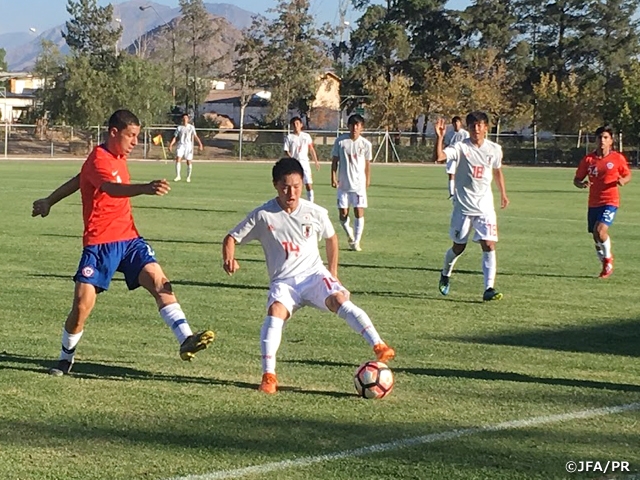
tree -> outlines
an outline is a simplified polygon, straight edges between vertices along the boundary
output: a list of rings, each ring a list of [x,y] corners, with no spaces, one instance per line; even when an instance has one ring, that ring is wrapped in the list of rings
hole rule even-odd
[[[254,81],[271,91],[271,108],[267,120],[281,125],[286,124],[286,118],[290,108],[296,108],[301,115],[307,115],[313,102],[322,72],[331,64],[324,38],[324,32],[315,27],[315,21],[309,11],[310,7],[310,0],[279,0],[278,4],[267,12],[277,15],[275,19],[270,21],[263,17],[256,18],[244,42],[239,48],[255,49],[259,48]]]
[[[91,65],[97,68],[106,68],[114,65],[117,54],[117,44],[122,33],[122,26],[113,26],[113,6],[110,4],[104,7],[99,7],[96,0],[68,0],[67,11],[72,18],[65,23],[66,32],[62,33],[68,46],[75,55],[88,55],[91,61]]]

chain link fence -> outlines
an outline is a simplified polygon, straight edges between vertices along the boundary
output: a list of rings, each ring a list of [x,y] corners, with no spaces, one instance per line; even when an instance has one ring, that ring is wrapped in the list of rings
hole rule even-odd
[[[66,126],[42,126],[18,124],[0,124],[0,157],[16,159],[22,158],[57,159],[75,158],[82,159],[97,145],[104,141],[107,131],[106,127],[100,126],[77,128]],[[282,157],[284,138],[288,132],[283,130],[249,129],[215,129],[199,128],[198,134],[204,146],[203,152],[195,151],[194,161],[213,160],[231,161],[272,160]],[[573,166],[588,152],[595,148],[595,138],[591,135],[540,135],[535,143],[532,136],[510,133],[497,136],[491,134],[490,138],[503,146],[505,164]],[[374,162],[431,163],[434,139],[433,135],[425,135],[406,132],[367,131],[362,135],[373,143]],[[141,130],[138,144],[130,156],[131,159],[170,160],[174,155],[167,150],[173,137],[175,126],[160,125],[145,127]],[[320,161],[331,161],[331,148],[337,135],[344,131],[307,131],[312,137]],[[623,151],[632,165],[639,166],[640,152],[637,146],[624,145]]]

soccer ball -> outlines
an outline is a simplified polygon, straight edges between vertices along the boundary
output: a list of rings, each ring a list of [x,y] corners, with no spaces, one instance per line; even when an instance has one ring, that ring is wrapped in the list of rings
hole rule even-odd
[[[390,393],[394,386],[394,380],[393,373],[386,364],[378,361],[368,361],[357,367],[354,377],[354,383],[358,396],[368,399],[381,399]]]

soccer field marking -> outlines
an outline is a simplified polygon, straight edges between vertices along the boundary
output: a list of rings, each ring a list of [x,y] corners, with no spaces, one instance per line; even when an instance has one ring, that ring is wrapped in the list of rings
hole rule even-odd
[[[173,477],[167,480],[211,480],[239,478],[249,475],[264,474],[337,460],[358,457],[380,452],[396,450],[469,436],[486,432],[495,432],[590,418],[640,410],[640,402],[627,404],[553,415],[541,416],[520,420],[514,420],[486,426],[452,430],[428,435],[401,439],[390,442],[316,456],[312,456],[257,465],[242,468],[216,471],[204,474]]]

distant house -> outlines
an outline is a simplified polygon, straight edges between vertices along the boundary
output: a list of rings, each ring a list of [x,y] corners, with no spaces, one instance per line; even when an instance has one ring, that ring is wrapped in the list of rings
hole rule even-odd
[[[29,73],[17,72],[0,72],[0,81],[6,81],[8,85],[7,89],[0,88],[0,120],[3,122],[7,121],[11,123],[17,120],[30,109],[35,105],[35,91],[43,87],[44,80]]]
[[[309,113],[308,128],[315,130],[336,130],[340,117],[340,78],[331,72],[326,72],[322,77],[316,96]],[[223,82],[216,82],[204,102],[199,108],[200,113],[211,113],[227,117],[231,120],[237,129],[240,124],[240,108],[241,90],[238,86],[232,85],[227,87]],[[251,98],[245,110],[244,124],[249,125],[262,120],[268,113],[270,108],[269,103],[271,93],[260,89],[252,89]],[[293,110],[288,113],[290,118],[299,114],[297,111]]]

